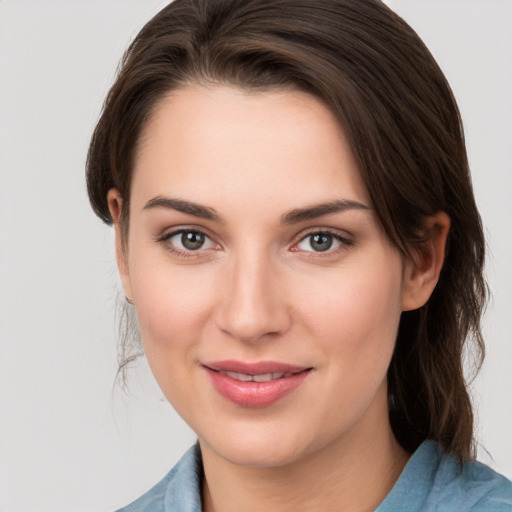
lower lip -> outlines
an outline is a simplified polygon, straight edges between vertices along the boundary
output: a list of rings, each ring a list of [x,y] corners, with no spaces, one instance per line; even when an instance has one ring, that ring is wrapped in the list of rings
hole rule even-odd
[[[305,370],[291,375],[287,377],[265,382],[245,382],[237,380],[205,367],[208,374],[214,387],[223,397],[240,406],[251,408],[259,408],[268,406],[276,402],[290,393],[300,386],[300,385],[309,374],[311,370]]]

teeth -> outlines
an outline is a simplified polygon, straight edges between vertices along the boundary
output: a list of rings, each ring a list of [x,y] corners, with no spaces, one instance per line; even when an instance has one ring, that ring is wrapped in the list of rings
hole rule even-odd
[[[276,375],[272,373],[266,373],[268,374],[255,375],[253,376],[253,380],[256,382],[267,382],[273,380],[273,375]]]
[[[224,374],[234,379],[246,382],[252,381],[253,380],[253,376],[245,374],[234,372],[223,372],[221,371],[220,373]]]
[[[255,375],[251,375],[235,372],[224,371],[220,371],[220,373],[234,379],[244,382],[267,382],[285,377],[291,376],[293,373],[284,373],[280,372],[270,373]]]

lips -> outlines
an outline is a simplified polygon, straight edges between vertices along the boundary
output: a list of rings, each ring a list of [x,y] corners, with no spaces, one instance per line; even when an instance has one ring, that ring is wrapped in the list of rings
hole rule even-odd
[[[269,406],[295,390],[309,374],[312,369],[311,367],[304,367],[269,361],[254,363],[248,363],[237,361],[204,362],[203,367],[206,371],[215,389],[225,398],[242,407],[257,408]]]
[[[260,374],[253,375],[242,373],[234,372],[230,372],[218,371],[223,375],[225,375],[234,379],[245,382],[267,382],[275,380],[293,375],[293,373],[286,373],[280,372]]]

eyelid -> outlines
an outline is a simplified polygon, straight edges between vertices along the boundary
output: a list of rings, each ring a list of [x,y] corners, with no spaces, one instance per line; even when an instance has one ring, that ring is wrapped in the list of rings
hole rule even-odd
[[[294,252],[301,252],[308,253],[308,256],[317,257],[326,257],[334,255],[341,251],[345,250],[349,247],[354,245],[355,243],[351,235],[344,231],[332,228],[320,227],[313,228],[309,228],[296,236],[290,248]],[[297,245],[309,237],[316,234],[325,234],[331,236],[342,244],[332,250],[320,251],[309,251],[298,249]]]
[[[177,234],[190,231],[191,232],[197,232],[203,234],[207,237],[213,240],[215,239],[215,235],[212,234],[209,229],[205,228],[205,227],[192,224],[181,224],[174,226],[170,226],[160,230],[159,229],[160,233],[154,236],[155,241],[161,241],[169,238]]]
[[[170,252],[184,258],[196,258],[205,256],[205,252],[213,250],[218,250],[222,248],[221,244],[217,241],[215,236],[209,233],[211,232],[202,226],[188,225],[181,225],[164,229],[161,234],[154,237],[155,241],[160,243]],[[326,227],[315,227],[305,229],[296,235],[289,248],[292,252],[301,252],[307,254],[308,257],[319,258],[323,258],[332,257],[356,244],[351,234],[339,229]],[[217,246],[213,248],[191,250],[180,250],[169,243],[169,239],[184,232],[194,232],[201,233],[213,243]],[[333,237],[342,244],[334,249],[329,249],[323,252],[314,250],[308,251],[297,248],[297,245],[308,237],[317,234],[327,234]]]
[[[166,250],[173,254],[183,258],[198,258],[204,256],[205,251],[217,250],[221,248],[221,246],[209,232],[210,231],[202,227],[191,225],[181,225],[163,230],[162,234],[156,236],[155,241],[163,245]],[[200,248],[196,250],[182,250],[174,246],[169,240],[173,237],[186,232],[193,232],[202,234],[206,238],[210,240],[217,247],[213,248]]]

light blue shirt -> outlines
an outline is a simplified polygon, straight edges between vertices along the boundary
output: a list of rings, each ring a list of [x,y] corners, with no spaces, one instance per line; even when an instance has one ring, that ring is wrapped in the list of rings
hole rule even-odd
[[[431,441],[424,441],[410,459],[390,493],[374,512],[512,512],[512,482],[480,462],[471,462],[462,467],[456,458],[446,454],[439,445]],[[199,447],[196,445],[189,449],[175,467],[156,485],[140,498],[117,512],[201,512],[201,489],[202,465]]]

